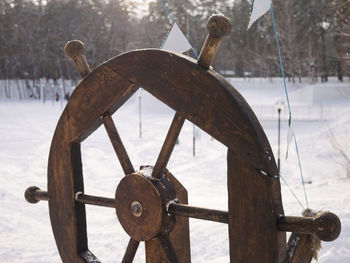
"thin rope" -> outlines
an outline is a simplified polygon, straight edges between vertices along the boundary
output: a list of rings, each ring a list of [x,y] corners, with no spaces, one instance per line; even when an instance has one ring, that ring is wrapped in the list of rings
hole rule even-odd
[[[303,205],[294,192],[290,186],[287,182],[282,175],[279,175],[282,180],[284,183],[288,188],[296,200],[301,206],[303,209],[304,211],[305,209]]]
[[[297,155],[298,159],[299,169],[301,177],[303,187],[304,195],[306,203],[307,208],[309,208],[308,200],[306,192],[305,183],[304,179],[303,172],[301,165],[300,159],[298,146],[295,134],[295,131],[294,134],[294,141]]]
[[[173,25],[175,24],[175,21],[171,15],[169,10],[167,8],[162,0],[158,0],[158,1],[168,16],[170,20]],[[197,52],[192,46],[191,44],[191,49],[195,57],[195,59],[199,59],[197,58],[199,57]],[[169,31],[166,36],[162,43],[161,48],[162,48],[170,32],[171,31]]]
[[[284,89],[285,93],[288,107],[289,113],[289,118],[291,121],[291,111],[289,97],[287,87],[286,85],[285,74],[282,59],[280,48],[278,35],[276,25],[274,13],[273,8],[271,3],[270,8],[271,13],[273,24],[273,25],[275,36],[278,52],[280,64],[283,79]]]
[[[198,54],[195,49],[191,46],[192,51],[195,57],[195,59],[198,59],[199,55],[198,57]]]
[[[292,118],[291,115],[291,109],[290,104],[286,82],[284,69],[282,59],[279,42],[278,36],[275,19],[273,8],[271,2],[270,8],[273,24],[276,42],[279,58],[282,75],[283,79],[284,89],[288,107],[289,115],[289,119],[288,123],[290,128]],[[299,168],[301,178],[302,182],[305,199],[307,208],[309,208],[305,185],[301,163],[299,151],[297,142],[296,137],[294,132],[293,136],[296,150]]]
[[[173,25],[175,22],[175,21],[171,15],[169,11],[165,5],[162,0],[158,0],[158,1],[168,16],[172,23]]]

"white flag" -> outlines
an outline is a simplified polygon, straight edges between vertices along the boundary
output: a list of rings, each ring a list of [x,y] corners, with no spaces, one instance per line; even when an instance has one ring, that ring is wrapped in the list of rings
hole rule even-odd
[[[183,53],[187,51],[192,47],[191,45],[181,30],[175,22],[165,41],[163,44],[162,49],[164,49],[177,52],[179,53]]]
[[[249,23],[248,26],[248,30],[254,22],[263,15],[270,9],[271,4],[271,0],[253,0],[252,6],[252,10]]]

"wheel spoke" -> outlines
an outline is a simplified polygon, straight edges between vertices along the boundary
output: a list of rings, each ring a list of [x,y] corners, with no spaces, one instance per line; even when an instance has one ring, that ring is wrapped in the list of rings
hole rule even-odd
[[[123,258],[122,263],[132,263],[138,248],[140,242],[135,240],[131,238],[129,242],[125,253]]]
[[[115,199],[102,197],[88,195],[81,193],[83,192],[79,192],[75,194],[75,201],[81,203],[92,205],[101,206],[105,207],[116,208],[116,206]]]
[[[169,129],[168,133],[164,142],[157,160],[152,173],[152,176],[156,178],[160,178],[164,172],[173,150],[180,132],[184,123],[185,119],[180,114],[176,113]]]
[[[130,174],[134,172],[135,171],[131,162],[117,130],[112,118],[111,115],[108,114],[103,116],[103,123],[107,132],[111,142],[119,160],[123,170],[125,174]]]
[[[168,263],[179,263],[179,260],[176,253],[174,248],[167,234],[166,234],[158,237],[157,239],[161,246],[164,252],[167,259]]]
[[[174,215],[179,216],[194,218],[211,221],[223,223],[228,223],[228,212],[217,210],[210,209],[191,206],[186,205],[182,204],[173,203],[169,205],[168,210],[169,213]]]

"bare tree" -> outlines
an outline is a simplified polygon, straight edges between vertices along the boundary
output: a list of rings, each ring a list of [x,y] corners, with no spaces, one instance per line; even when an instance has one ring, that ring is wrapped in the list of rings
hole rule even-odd
[[[346,177],[350,178],[350,156],[346,149],[349,149],[348,139],[348,131],[343,134],[338,134],[336,135],[332,129],[329,126],[327,122],[325,122],[325,132],[329,141],[330,144],[333,149],[339,156],[339,158],[336,158],[335,161],[337,163],[344,168],[346,175]]]

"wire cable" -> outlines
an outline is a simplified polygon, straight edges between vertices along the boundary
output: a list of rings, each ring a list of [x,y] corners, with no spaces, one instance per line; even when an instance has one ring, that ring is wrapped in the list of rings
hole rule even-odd
[[[282,75],[283,79],[284,89],[288,107],[289,115],[289,127],[290,129],[292,119],[291,110],[288,92],[286,84],[285,74],[282,59],[279,42],[278,36],[275,19],[273,8],[271,2],[270,9],[270,10],[272,18],[276,42],[279,58]],[[293,135],[296,150],[299,168],[301,178],[303,187],[306,204],[307,208],[309,208],[307,194],[306,195],[305,183],[304,179],[303,174],[300,157],[298,146],[295,134],[295,131]]]

